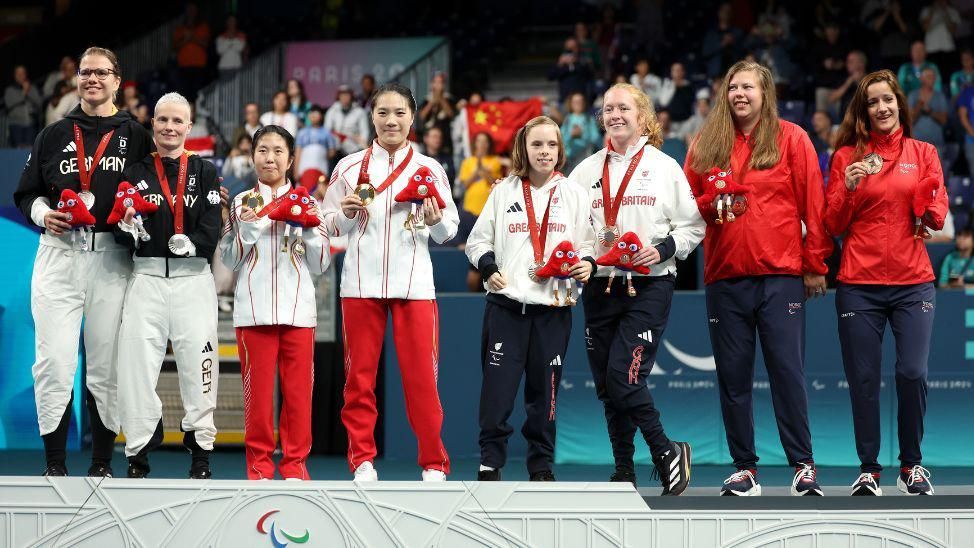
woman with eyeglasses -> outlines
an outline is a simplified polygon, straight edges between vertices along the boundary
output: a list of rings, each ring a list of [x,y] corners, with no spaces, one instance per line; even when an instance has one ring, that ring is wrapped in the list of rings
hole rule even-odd
[[[119,428],[116,388],[116,336],[120,325],[122,304],[132,267],[131,255],[123,244],[116,242],[107,220],[113,206],[116,191],[126,165],[144,159],[151,150],[151,135],[127,112],[118,112],[113,101],[122,80],[118,61],[113,51],[92,46],[81,55],[77,83],[80,104],[63,119],[45,128],[36,139],[13,199],[25,216],[44,230],[35,260],[31,291],[32,312],[35,325],[36,354],[33,372],[39,430],[44,443],[47,466],[44,476],[67,476],[65,461],[75,374],[78,364],[78,339],[82,324],[86,364],[86,399],[92,434],[92,461],[88,476],[111,476],[112,447]],[[80,238],[71,213],[58,211],[59,198],[64,190],[74,191],[95,220],[90,238],[86,228]]]

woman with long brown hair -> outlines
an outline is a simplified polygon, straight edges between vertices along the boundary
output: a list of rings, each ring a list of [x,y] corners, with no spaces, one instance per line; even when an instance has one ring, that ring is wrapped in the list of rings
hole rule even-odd
[[[722,413],[729,449],[737,470],[724,483],[721,494],[731,496],[759,495],[752,406],[756,333],[760,335],[780,437],[788,462],[796,471],[792,484],[792,495],[823,495],[816,480],[807,412],[807,398],[804,379],[805,299],[825,294],[825,260],[833,247],[823,228],[824,192],[816,154],[806,132],[796,125],[778,118],[773,78],[766,66],[742,60],[728,69],[713,109],[687,157],[685,170],[708,228],[704,243],[706,295],[710,335],[715,357]]]
[[[933,145],[912,139],[908,104],[895,75],[886,69],[866,75],[858,86],[837,135],[836,152],[832,159],[825,226],[833,235],[844,237],[836,302],[839,336],[852,405],[856,447],[861,462],[859,478],[852,484],[852,496],[875,496],[883,494],[878,483],[882,466],[877,462],[880,445],[880,395],[883,334],[888,321],[896,339],[896,382],[898,429],[901,467],[896,486],[909,495],[931,495],[934,491],[929,481],[929,472],[921,464],[921,444],[927,392],[927,366],[934,316],[934,274],[924,242],[926,227],[941,230],[948,206],[939,156]]]

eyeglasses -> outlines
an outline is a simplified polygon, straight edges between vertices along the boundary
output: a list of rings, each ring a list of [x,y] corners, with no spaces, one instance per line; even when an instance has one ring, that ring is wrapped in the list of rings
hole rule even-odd
[[[99,81],[103,81],[113,74],[117,74],[115,70],[99,68],[100,69],[82,69],[77,72],[77,74],[81,80],[86,80],[95,75]]]

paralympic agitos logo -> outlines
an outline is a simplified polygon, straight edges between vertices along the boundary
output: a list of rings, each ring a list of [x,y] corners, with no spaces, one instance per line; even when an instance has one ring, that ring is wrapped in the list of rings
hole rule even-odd
[[[274,548],[285,548],[289,543],[279,541],[277,536],[282,536],[289,541],[296,544],[305,544],[310,538],[310,532],[306,528],[302,536],[295,536],[290,534],[282,528],[276,530],[276,521],[271,521],[269,529],[265,529],[265,521],[272,515],[279,512],[279,510],[271,510],[262,516],[258,521],[256,527],[259,533],[269,536]]]

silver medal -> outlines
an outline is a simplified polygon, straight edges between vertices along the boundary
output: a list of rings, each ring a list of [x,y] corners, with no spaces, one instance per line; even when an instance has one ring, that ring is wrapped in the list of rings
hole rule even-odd
[[[605,226],[599,231],[598,240],[603,247],[612,247],[621,236],[620,229],[616,226]]]
[[[87,209],[91,209],[95,202],[95,198],[94,194],[89,191],[83,191],[77,195],[85,205]]]
[[[185,255],[189,252],[189,248],[191,243],[189,238],[184,234],[175,234],[168,240],[168,246],[171,252],[176,255],[181,256]]]

